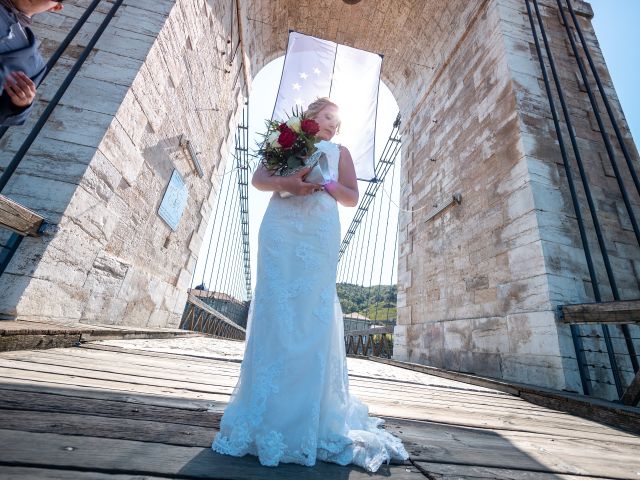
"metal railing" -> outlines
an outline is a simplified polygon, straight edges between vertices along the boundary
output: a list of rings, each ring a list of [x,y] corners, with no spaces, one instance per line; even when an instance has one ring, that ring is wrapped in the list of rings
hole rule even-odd
[[[365,330],[358,330],[345,333],[345,349],[347,355],[368,357],[370,356],[386,358],[392,358],[393,354],[393,326],[372,328]]]
[[[237,340],[245,340],[246,334],[246,329],[237,324],[223,314],[194,296],[189,294],[187,302],[179,328],[182,329],[206,334],[214,337]]]

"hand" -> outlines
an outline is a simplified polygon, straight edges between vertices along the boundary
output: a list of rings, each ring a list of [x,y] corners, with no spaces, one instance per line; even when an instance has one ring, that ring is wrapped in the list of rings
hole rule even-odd
[[[280,177],[280,189],[295,195],[302,196],[311,194],[322,190],[322,186],[315,183],[308,183],[304,181],[304,177],[311,171],[311,168],[307,167],[292,175],[284,177]]]
[[[12,104],[16,107],[22,108],[27,107],[32,104],[36,94],[36,87],[32,80],[27,75],[20,71],[9,73],[6,77],[4,88],[10,99]]]

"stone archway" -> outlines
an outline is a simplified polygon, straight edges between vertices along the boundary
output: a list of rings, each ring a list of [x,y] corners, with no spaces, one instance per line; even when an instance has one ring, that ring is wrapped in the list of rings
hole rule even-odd
[[[261,0],[166,0],[124,5],[54,115],[33,158],[71,156],[79,167],[63,178],[29,169],[29,162],[6,194],[25,197],[27,205],[60,221],[61,233],[49,240],[29,239],[0,281],[5,296],[0,305],[3,316],[160,326],[177,324],[216,190],[212,175],[225,159],[237,112],[254,73],[284,51],[288,29],[384,54],[383,78],[398,101],[403,120],[402,208],[415,210],[461,192],[462,204],[427,222],[425,207],[400,220],[399,303],[395,353],[401,359],[561,389],[578,390],[575,356],[567,328],[558,325],[554,311],[559,303],[578,303],[590,298],[576,229],[553,138],[551,119],[523,0],[442,1],[364,1],[351,5],[341,0],[309,3]],[[586,143],[593,137],[588,110],[564,43],[554,0],[540,0],[573,102],[581,113],[577,134]],[[174,233],[156,214],[157,208],[174,167],[183,177],[191,195],[179,227]],[[201,153],[199,157],[206,175],[200,179],[179,142],[179,135],[187,135]],[[573,1],[591,39],[596,38],[589,21],[592,14],[587,2]],[[628,262],[625,286],[637,289],[637,278],[623,246],[618,257]],[[22,133],[11,131],[2,141],[3,157],[14,149]],[[53,201],[24,194],[42,188],[57,192]],[[622,220],[611,219],[609,235],[624,234]],[[588,160],[591,169],[603,169],[595,146]],[[50,49],[56,44],[43,22],[39,31]],[[78,118],[92,127],[82,136],[73,127]],[[598,194],[603,201],[610,195],[607,182]]]

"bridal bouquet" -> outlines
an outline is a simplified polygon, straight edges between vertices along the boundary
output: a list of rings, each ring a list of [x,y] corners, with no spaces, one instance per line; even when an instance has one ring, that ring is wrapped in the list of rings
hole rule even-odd
[[[286,176],[293,174],[305,167],[311,167],[311,171],[305,176],[305,180],[311,183],[325,184],[329,179],[328,174],[328,168],[326,154],[318,151],[315,145],[319,140],[316,136],[319,130],[319,126],[315,120],[306,118],[304,112],[296,108],[286,121],[266,120],[266,133],[262,134],[263,139],[257,152],[264,167],[275,175]],[[281,197],[291,196],[285,192],[280,192]]]

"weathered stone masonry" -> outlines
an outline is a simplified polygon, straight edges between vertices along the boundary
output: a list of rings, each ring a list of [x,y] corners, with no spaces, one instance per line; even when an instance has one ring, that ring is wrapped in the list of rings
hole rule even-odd
[[[214,2],[146,1],[125,1],[9,185],[7,194],[60,224],[61,231],[53,240],[26,239],[1,281],[4,294],[0,300],[0,311],[7,317],[36,318],[136,325],[176,326],[183,309],[187,290],[215,195],[217,173],[228,150],[229,130],[235,126],[234,115],[241,104],[244,85],[240,59],[230,46],[231,14]],[[173,233],[156,212],[174,167],[189,185],[189,201],[177,231]],[[82,1],[66,7],[61,15],[46,15],[38,25],[46,51],[50,53],[90,2]],[[2,163],[9,160],[28,131],[28,126],[10,131],[2,141]],[[61,62],[69,66],[103,18],[97,14]],[[182,134],[194,144],[205,172],[205,178],[197,177],[183,148],[178,145]],[[58,67],[43,85],[39,108],[50,98],[68,69]],[[102,17],[111,5],[100,6]]]

